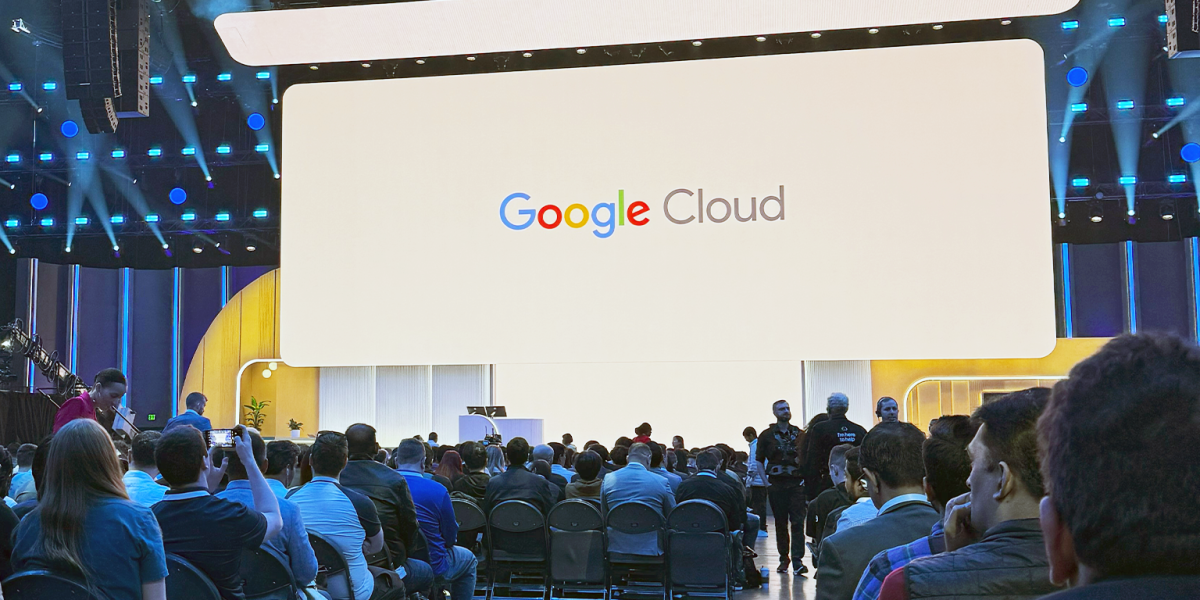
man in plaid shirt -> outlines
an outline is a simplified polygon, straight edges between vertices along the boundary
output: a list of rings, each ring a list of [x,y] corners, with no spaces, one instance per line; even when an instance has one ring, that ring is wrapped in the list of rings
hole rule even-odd
[[[971,462],[966,447],[974,437],[977,429],[967,416],[956,415],[939,417],[930,426],[930,436],[925,442],[923,448],[923,458],[926,474],[924,482],[926,494],[935,509],[944,515],[946,505],[954,498],[968,491],[966,482],[971,470]],[[945,542],[943,534],[943,523],[939,521],[933,525],[930,536],[919,539],[909,544],[892,548],[879,553],[872,559],[862,576],[853,596],[853,600],[878,600],[884,579],[894,570],[902,568],[917,558],[939,554],[945,551]]]

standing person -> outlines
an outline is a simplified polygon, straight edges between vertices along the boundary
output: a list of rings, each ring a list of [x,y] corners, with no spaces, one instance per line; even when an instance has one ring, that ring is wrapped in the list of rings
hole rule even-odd
[[[801,563],[805,553],[804,525],[807,503],[804,486],[803,455],[805,432],[790,423],[792,416],[789,403],[785,400],[778,400],[771,407],[777,422],[765,429],[758,439],[756,460],[761,463],[769,482],[768,496],[775,519],[776,539],[780,560],[777,572],[786,573],[792,564],[794,576],[804,575],[809,569]]]
[[[747,441],[749,448],[747,463],[748,470],[747,479],[750,495],[749,509],[760,518],[760,530],[758,535],[767,536],[766,514],[767,480],[762,464],[757,460],[758,442],[758,434],[753,427],[746,427],[743,432],[743,438]]]
[[[107,432],[95,420],[78,419],[59,430],[48,457],[41,503],[17,528],[12,559],[13,571],[47,569],[82,577],[89,588],[108,598],[121,599],[166,600],[165,579],[168,573],[161,530],[151,510],[128,500],[124,490],[116,451]]]
[[[828,470],[829,455],[833,447],[842,444],[859,445],[866,434],[866,430],[861,426],[850,421],[846,416],[849,405],[848,397],[842,393],[838,392],[828,396],[827,405],[828,419],[812,427],[808,433],[806,444],[804,469],[807,480],[807,492],[809,500],[814,500],[822,491],[834,487]]]
[[[160,475],[155,460],[155,449],[162,434],[155,431],[144,431],[137,434],[133,440],[129,469],[122,479],[130,500],[147,507],[152,506],[163,498],[168,488],[156,482],[156,478]]]
[[[568,433],[564,433],[562,437],[562,445],[567,448],[575,452],[579,452],[573,442],[573,438],[572,434]]]
[[[684,439],[680,436],[674,436],[672,439],[672,450],[678,451],[679,450],[686,450]]]
[[[435,432],[430,432],[428,438],[428,442],[430,446],[434,448],[438,447],[438,434]]]
[[[899,411],[897,401],[893,398],[885,396],[877,400],[877,405],[875,413],[882,423],[895,422],[899,422]]]
[[[652,426],[648,423],[644,422],[635,429],[635,436],[632,441],[635,443],[641,443],[646,444],[650,443],[652,432]]]
[[[170,419],[167,423],[163,430],[165,432],[179,425],[191,425],[203,433],[212,429],[211,421],[208,418],[203,416],[207,402],[207,398],[203,393],[197,392],[192,392],[186,397],[185,402],[186,411]]]
[[[96,374],[92,388],[64,402],[55,415],[52,433],[56,433],[69,422],[76,419],[85,419],[96,420],[96,410],[111,411],[116,409],[126,392],[126,378],[122,372],[113,368],[103,370]]]

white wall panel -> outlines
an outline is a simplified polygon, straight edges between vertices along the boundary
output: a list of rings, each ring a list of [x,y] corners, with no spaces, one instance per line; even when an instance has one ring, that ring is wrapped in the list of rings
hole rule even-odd
[[[336,368],[322,368],[319,379],[319,421],[323,430],[344,431],[349,425],[360,422],[369,423],[376,423],[376,367],[338,367]]]
[[[449,365],[433,367],[432,404],[432,431],[438,432],[440,443],[457,444],[458,416],[466,414],[466,406],[482,406],[490,404],[490,365]]]
[[[842,392],[850,398],[849,419],[869,429],[875,424],[874,409],[874,399],[872,395],[870,361],[863,361],[804,361],[805,399],[805,411],[802,419],[795,419],[798,425],[803,426],[811,417],[826,411],[826,401],[829,395],[835,392]],[[794,405],[793,412],[797,412]]]
[[[431,380],[428,366],[393,366],[376,368],[376,407],[377,421],[372,424],[376,427],[378,442],[385,447],[394,447],[403,439],[417,435],[426,436],[432,421],[430,392]]]

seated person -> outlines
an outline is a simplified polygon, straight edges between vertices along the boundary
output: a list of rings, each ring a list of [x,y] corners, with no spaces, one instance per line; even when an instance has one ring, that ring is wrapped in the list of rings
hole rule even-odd
[[[168,574],[159,526],[150,509],[128,500],[123,489],[117,453],[108,433],[94,420],[78,419],[68,423],[59,430],[47,462],[46,479],[43,483],[43,502],[17,527],[11,565],[15,571],[47,569],[84,581],[90,588],[103,593],[103,598],[135,598],[145,600],[166,600],[165,578]]]
[[[203,415],[207,402],[206,396],[199,392],[192,392],[185,399],[186,412],[169,419],[163,430],[165,432],[182,425],[191,425],[203,433],[212,429],[210,420]]]
[[[33,480],[32,471],[33,460],[38,446],[33,444],[22,444],[18,449],[15,457],[19,469],[12,476],[8,490],[8,495],[17,503],[36,498],[36,491]]]
[[[575,474],[568,466],[569,456],[575,453],[573,448],[568,448],[562,443],[552,442],[547,446],[551,447],[554,453],[551,463],[551,468],[553,473],[563,478],[563,483],[561,487],[565,487],[566,482],[569,482]]]
[[[266,447],[268,464],[265,474],[267,481],[277,498],[284,498],[296,477],[299,466],[300,446],[288,440],[275,440],[268,443]]]
[[[366,496],[374,503],[392,564],[383,566],[401,571],[408,592],[430,592],[435,574],[429,564],[410,555],[417,546],[417,516],[406,478],[373,458],[379,448],[374,427],[364,424],[354,424],[349,427],[345,437],[350,458],[340,473],[339,480],[342,485]]]
[[[556,503],[565,500],[565,486],[559,486],[552,478],[553,474],[549,463],[541,459],[536,459],[530,463],[530,470],[540,476],[551,482],[555,489],[556,493]]]
[[[925,471],[924,484],[927,498],[940,515],[945,515],[946,507],[953,499],[968,492],[967,481],[971,471],[971,460],[966,449],[977,433],[978,425],[972,423],[970,417],[959,415],[938,417],[930,426],[930,436],[923,445],[923,460]],[[928,537],[918,539],[909,544],[882,551],[875,556],[861,578],[854,594],[854,600],[876,600],[884,581],[891,572],[904,566],[917,558],[939,554],[945,551],[946,547],[942,520],[938,519]]]
[[[806,534],[813,539],[812,548],[818,547],[823,536],[823,531],[829,515],[836,509],[850,506],[853,502],[848,495],[846,489],[846,453],[854,446],[850,444],[842,444],[831,449],[829,464],[830,477],[834,487],[823,491],[810,503],[806,525]]]
[[[718,477],[718,472],[721,462],[721,452],[713,447],[698,454],[696,459],[698,472],[695,476],[680,484],[675,500],[680,503],[689,500],[705,500],[713,503],[724,512],[729,531],[744,530],[746,525],[746,508],[745,497],[735,488]]]
[[[859,463],[860,450],[852,447],[846,454],[846,472],[845,487],[850,504],[834,509],[827,518],[823,530],[822,541],[837,532],[840,519],[843,513],[856,505],[859,499],[870,497],[867,488],[867,483]],[[814,561],[818,558],[814,555]]]
[[[477,559],[469,549],[454,545],[458,535],[458,527],[449,493],[439,484],[422,476],[424,450],[420,442],[410,439],[402,441],[395,451],[398,472],[406,478],[413,501],[416,507],[418,521],[426,540],[432,569],[438,585],[451,588],[451,600],[471,600],[475,590]]]
[[[283,522],[283,527],[277,537],[264,543],[263,547],[271,549],[285,560],[289,566],[297,589],[305,588],[315,580],[318,566],[298,507],[290,500],[276,497]],[[229,481],[225,490],[217,494],[217,497],[242,504],[251,509],[255,508],[253,493],[251,489],[247,470],[236,453],[227,453],[228,465],[226,472]],[[250,435],[254,458],[261,469],[265,470],[269,462],[267,455],[267,446],[256,431],[251,431]]]
[[[510,464],[507,470],[500,474],[491,477],[485,490],[485,496],[482,509],[488,514],[499,503],[509,500],[519,500],[529,502],[546,516],[556,502],[559,493],[553,484],[544,478],[529,471],[525,465],[530,453],[530,446],[524,438],[514,437],[506,444],[507,454]]]
[[[404,598],[403,573],[374,570],[367,564],[366,555],[379,552],[384,546],[384,537],[374,503],[366,496],[339,483],[338,478],[347,464],[348,448],[345,435],[337,432],[322,432],[311,445],[309,460],[313,474],[312,480],[304,485],[289,492],[287,498],[298,506],[306,528],[326,538],[342,555],[348,567],[347,576],[355,599],[388,600]],[[326,591],[336,600],[344,600],[350,597],[350,591],[336,586],[341,581],[334,579]],[[380,585],[376,585],[376,574],[380,579]]]
[[[879,600],[902,600],[970,594],[972,598],[1039,598],[1056,590],[1049,577],[1049,566],[1038,518],[1040,500],[1045,494],[1038,460],[1036,425],[1051,392],[1042,387],[1009,394],[979,407],[971,419],[980,425],[968,448],[972,461],[968,492],[952,500],[947,507],[944,521],[946,552],[915,560],[888,575],[879,594]]]
[[[155,480],[160,474],[155,462],[155,449],[158,441],[161,437],[161,433],[154,431],[144,431],[139,433],[134,437],[130,454],[131,458],[128,471],[123,475],[123,481],[130,500],[147,507],[151,506],[163,498],[168,488]]]
[[[53,438],[53,434],[41,440],[34,451],[30,472],[32,479],[33,496],[19,502],[11,508],[17,518],[21,519],[38,506],[38,499],[41,493],[42,486],[46,479],[45,469]]]
[[[1048,596],[1045,600],[1176,600],[1200,598],[1200,512],[1196,508],[1196,490],[1200,482],[1200,461],[1195,460],[1195,449],[1200,446],[1200,348],[1171,335],[1123,335],[1107,343],[1098,353],[1074,366],[1067,379],[1058,383],[1038,427],[1041,455],[1048,495],[1041,501],[1041,517],[1052,582],[1069,585],[1070,589]]]
[[[816,600],[843,600],[851,598],[862,575],[873,557],[882,550],[909,543],[927,535],[939,517],[924,493],[922,451],[925,435],[913,425],[906,423],[880,423],[864,437],[859,450],[863,479],[868,481],[867,490],[879,515],[865,523],[846,530],[840,530],[823,540],[816,571]]]
[[[847,485],[847,496],[853,500],[853,504],[843,509],[836,520],[835,531],[843,531],[864,523],[877,516],[878,510],[869,494],[865,479],[860,477]],[[861,464],[861,450],[853,448],[847,452],[847,456],[852,456],[856,463]]]
[[[590,450],[582,453],[575,459],[575,467],[578,479],[567,485],[565,492],[566,498],[590,498],[599,500],[603,481],[600,477],[600,473],[603,462],[598,454]]]
[[[666,478],[673,492],[677,492],[683,478],[669,471],[663,466],[664,456],[664,446],[653,442],[648,445],[652,451],[649,471]]]
[[[645,444],[632,445],[628,452],[628,465],[606,477],[602,486],[601,504],[602,514],[607,516],[610,511],[626,502],[640,502],[650,506],[662,515],[665,524],[666,517],[675,506],[675,498],[666,479],[648,470],[651,454],[650,448]],[[610,553],[646,556],[657,556],[663,554],[658,533],[630,534],[609,529],[609,547]]]
[[[465,494],[478,502],[483,500],[487,484],[491,477],[487,471],[487,450],[481,443],[469,441],[461,445],[460,452],[464,467],[464,475],[453,483],[453,491]]]
[[[557,486],[561,489],[565,488],[568,482],[568,478],[554,472],[551,466],[554,462],[555,453],[553,448],[548,445],[538,445],[531,451],[531,462],[539,460],[545,461],[550,472],[546,477],[549,481]]]
[[[155,453],[156,463],[165,481],[171,486],[162,500],[151,508],[160,526],[165,551],[182,557],[209,577],[225,600],[243,600],[240,570],[243,549],[256,548],[279,535],[283,523],[277,500],[267,484],[254,459],[251,439],[248,430],[240,425],[235,430],[234,449],[246,468],[255,509],[211,495],[210,491],[217,487],[225,469],[213,467],[213,458],[219,450],[214,447],[206,453],[204,435],[190,425],[177,425],[159,439]]]

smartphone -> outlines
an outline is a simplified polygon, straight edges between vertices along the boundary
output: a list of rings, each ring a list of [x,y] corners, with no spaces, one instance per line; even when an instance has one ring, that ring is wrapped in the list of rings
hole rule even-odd
[[[234,445],[233,441],[234,437],[234,433],[232,429],[212,429],[207,432],[207,440],[209,448],[214,447],[225,449],[232,449]]]

